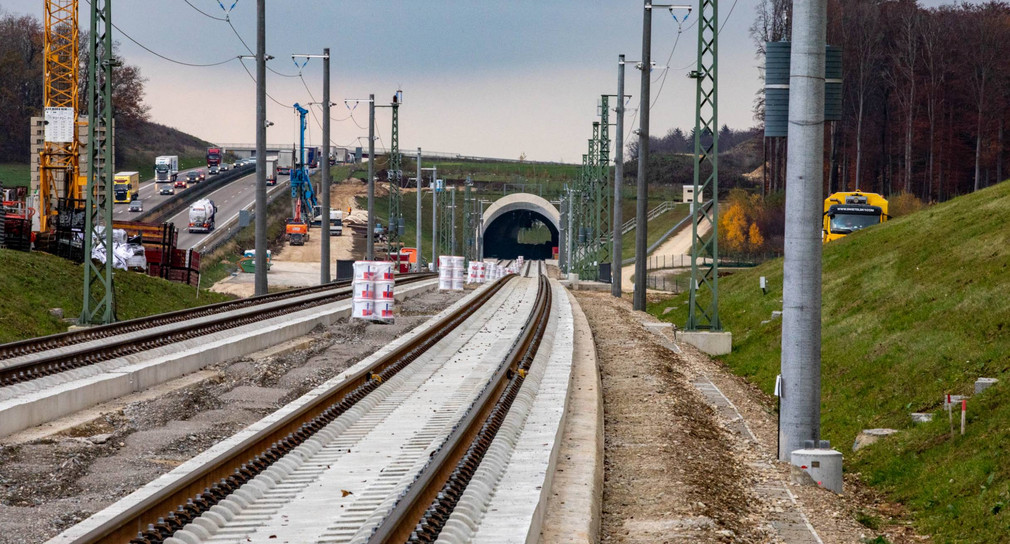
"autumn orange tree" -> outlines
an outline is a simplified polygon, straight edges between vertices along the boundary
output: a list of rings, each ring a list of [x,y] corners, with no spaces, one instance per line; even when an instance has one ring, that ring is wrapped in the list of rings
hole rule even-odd
[[[732,189],[725,201],[725,209],[721,210],[719,222],[719,243],[724,252],[731,255],[757,255],[765,250],[765,238],[761,231],[760,223],[764,212],[764,203],[762,197],[757,194],[751,194],[742,189]]]

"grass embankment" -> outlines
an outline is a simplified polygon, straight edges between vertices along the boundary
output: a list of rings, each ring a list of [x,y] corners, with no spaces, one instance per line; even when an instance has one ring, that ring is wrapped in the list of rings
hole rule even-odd
[[[651,245],[690,213],[690,206],[686,204],[678,204],[671,210],[663,213],[648,222],[647,241],[647,246]],[[633,229],[623,235],[622,240],[622,261],[634,257],[635,253],[635,245],[636,229]],[[625,220],[635,217],[635,203],[633,200],[630,205],[630,216],[625,214]],[[661,202],[650,201],[650,210]],[[622,208],[622,213],[629,213],[625,204]]]
[[[822,435],[846,453],[846,471],[862,473],[863,479],[911,509],[917,527],[940,542],[1005,542],[1010,531],[1010,467],[1006,446],[1010,441],[1010,394],[1006,385],[1010,368],[1010,299],[1006,291],[1010,254],[1010,231],[1006,228],[1005,213],[1010,207],[1010,183],[1004,183],[883,224],[824,246],[823,263],[822,384]],[[768,321],[772,310],[782,309],[782,259],[776,259],[751,270],[738,272],[720,280],[720,315],[725,329],[733,332],[733,353],[723,358],[727,365],[771,395],[780,364],[781,319]],[[951,435],[941,404],[944,393],[971,395],[975,379],[982,376],[1000,378],[998,385],[968,401],[967,436]],[[682,326],[686,322],[687,294],[648,306],[651,313]],[[860,429],[892,427],[903,432],[853,454],[849,448]],[[913,425],[909,412],[934,412],[934,423]],[[757,278],[767,276],[770,292],[762,296]],[[662,316],[666,307],[676,309]]]
[[[28,187],[30,183],[30,173],[31,165],[27,163],[6,163],[0,165],[0,185],[7,188],[22,186]]]
[[[39,252],[29,253],[0,249],[0,322],[0,343],[42,336],[66,331],[69,324],[49,314],[50,308],[62,308],[65,317],[74,318],[80,316],[83,293],[83,267],[61,258]],[[203,290],[198,297],[194,287],[148,276],[141,273],[117,270],[114,277],[118,320],[125,320],[233,299],[233,297]]]

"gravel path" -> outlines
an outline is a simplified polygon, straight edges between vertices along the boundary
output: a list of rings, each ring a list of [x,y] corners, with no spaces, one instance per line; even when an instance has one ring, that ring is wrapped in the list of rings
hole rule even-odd
[[[643,322],[659,324],[653,317],[632,310],[629,302],[598,293],[579,291],[577,295],[593,330],[603,386],[605,431],[605,455],[603,513],[600,540],[606,543],[804,542],[859,543],[884,535],[893,544],[925,542],[902,521],[900,508],[883,503],[851,474],[846,476],[846,494],[841,497],[823,489],[792,484],[788,465],[775,460],[776,429],[772,402],[759,390],[690,346],[681,345],[682,353],[674,353],[671,339],[644,326]],[[865,518],[867,513],[889,521],[882,534],[857,523],[857,515]],[[701,389],[716,390],[730,402],[718,407]],[[806,522],[816,530],[816,537],[807,529]]]
[[[17,435],[0,439],[0,544],[42,542],[98,511],[332,377],[381,346],[417,326],[464,294],[432,291],[407,300],[399,306],[399,315],[392,326],[345,320],[329,328],[317,328],[301,348],[282,355],[257,354],[208,367],[207,378],[144,401],[130,403],[103,414],[97,419],[51,436],[19,442]]]

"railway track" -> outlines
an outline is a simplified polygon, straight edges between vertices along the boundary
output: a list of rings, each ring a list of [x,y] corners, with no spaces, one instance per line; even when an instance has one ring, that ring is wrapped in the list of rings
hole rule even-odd
[[[315,306],[348,298],[352,295],[349,281],[297,289],[168,313],[81,330],[0,345],[0,387],[6,387],[83,367],[97,364],[108,360],[298,311]],[[428,279],[432,274],[410,274],[398,280],[401,285]]]
[[[399,447],[400,455],[415,454],[421,470],[411,477],[402,464],[377,470],[388,478],[409,480],[394,502],[386,498],[380,520],[378,510],[356,531],[368,533],[367,542],[429,542],[437,535],[498,430],[527,375],[545,332],[552,305],[552,287],[545,275],[531,281],[511,274],[480,292],[476,297],[390,352],[351,373],[330,390],[292,410],[213,459],[91,527],[52,542],[139,544],[250,541],[244,538],[231,540],[229,520],[238,522],[258,497],[281,509],[268,494],[292,495],[294,487],[304,487],[308,473],[322,482],[328,473],[346,474],[335,465],[353,462],[350,445],[362,440],[358,427],[370,432],[380,422],[389,425],[400,423],[393,412],[403,410],[403,418],[433,418]],[[489,372],[463,380],[473,389],[455,393],[432,385],[430,380],[459,378],[444,367],[454,364],[466,369],[485,368]],[[399,389],[405,387],[432,402],[448,402],[449,408],[440,408],[434,416],[400,404],[412,399]],[[447,434],[430,452],[414,444],[418,436],[426,436],[433,426],[445,428]],[[515,314],[518,307],[526,308],[525,318],[499,330],[488,324]],[[480,362],[467,361],[466,352],[482,342],[489,349]],[[457,422],[449,421],[445,410],[462,416]],[[339,497],[339,488],[322,491]],[[379,432],[386,443],[396,438]],[[358,500],[371,501],[368,491]],[[260,509],[253,511],[253,518],[262,517]],[[315,486],[305,488],[304,494],[310,495]],[[292,513],[307,514],[296,506]]]

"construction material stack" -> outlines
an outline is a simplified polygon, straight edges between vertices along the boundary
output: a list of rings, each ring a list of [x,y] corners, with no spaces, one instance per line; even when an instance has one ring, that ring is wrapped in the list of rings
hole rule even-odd
[[[464,283],[465,263],[465,258],[461,256],[439,256],[439,290],[463,290]]]
[[[481,284],[485,283],[487,267],[485,262],[481,261],[470,261],[469,263],[466,283],[468,284],[472,283]]]
[[[354,266],[354,275],[352,285],[353,294],[351,318],[362,319],[390,323],[394,320],[395,301],[394,297],[395,279],[393,263],[388,261],[355,261]]]

